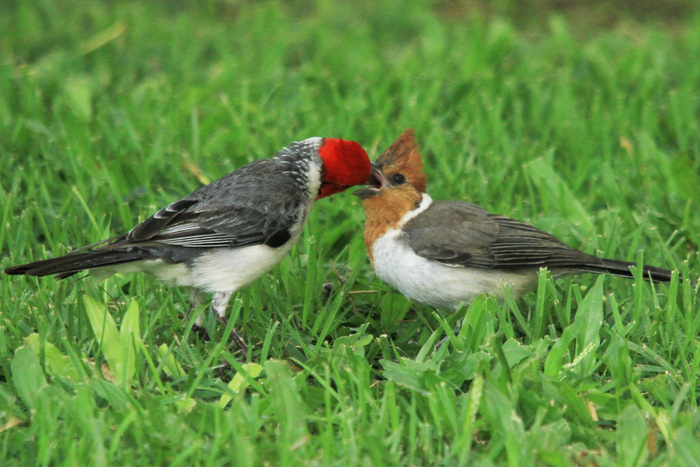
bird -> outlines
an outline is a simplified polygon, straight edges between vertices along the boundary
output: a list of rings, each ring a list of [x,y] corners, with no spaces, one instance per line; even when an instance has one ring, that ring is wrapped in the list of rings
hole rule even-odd
[[[200,302],[202,293],[212,293],[211,311],[219,322],[227,324],[225,312],[231,296],[270,270],[286,256],[298,240],[315,201],[367,182],[371,168],[367,152],[356,142],[342,139],[314,137],[293,143],[277,152],[273,157],[256,160],[168,205],[135,226],[129,232],[76,250],[64,256],[8,267],[3,271],[10,275],[45,276],[54,275],[60,280],[86,269],[105,277],[113,273],[146,272],[169,284],[194,288],[191,310]],[[243,355],[247,355],[247,344],[234,327],[231,337]],[[201,325],[201,314],[194,324]]]
[[[365,214],[364,239],[369,260],[378,277],[411,300],[439,309],[455,311],[485,293],[502,299],[505,288],[510,287],[515,297],[521,297],[536,286],[539,268],[547,268],[556,276],[575,273],[606,273],[629,278],[633,277],[630,268],[636,263],[600,258],[571,248],[552,235],[524,222],[494,214],[473,203],[450,200],[434,200],[426,192],[426,178],[413,130],[407,130],[373,163],[368,186],[352,193],[361,199]],[[643,272],[644,279],[660,282],[669,282],[673,274],[670,270],[644,265]]]

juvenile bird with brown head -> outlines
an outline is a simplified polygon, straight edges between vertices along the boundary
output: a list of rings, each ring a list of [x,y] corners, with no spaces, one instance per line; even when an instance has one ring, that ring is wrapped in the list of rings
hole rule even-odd
[[[632,278],[631,268],[635,263],[599,258],[571,248],[553,236],[526,223],[490,213],[476,204],[457,201],[435,201],[425,192],[426,180],[413,132],[408,130],[373,164],[369,187],[358,190],[353,194],[361,198],[366,215],[364,237],[368,255],[377,275],[410,299],[438,308],[456,309],[463,303],[468,304],[481,294],[502,295],[504,286],[511,287],[515,297],[521,296],[535,286],[539,269],[548,267],[555,275],[586,272],[611,274]],[[643,275],[646,280],[670,282],[672,271],[644,265]]]

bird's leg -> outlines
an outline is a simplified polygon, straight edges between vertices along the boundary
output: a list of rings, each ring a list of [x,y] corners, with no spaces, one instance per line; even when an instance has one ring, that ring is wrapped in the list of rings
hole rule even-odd
[[[196,289],[191,289],[190,298],[190,303],[188,311],[186,316],[186,320],[188,323],[193,313],[197,313],[197,309],[203,300],[204,296],[203,293]],[[201,340],[205,340],[206,337],[208,337],[207,333],[203,325],[203,315],[201,312],[197,314],[195,321],[192,326],[192,330],[199,336]]]
[[[228,303],[232,295],[233,291],[220,291],[215,293],[212,301],[211,308],[212,312],[217,320],[225,326],[227,326],[228,321],[225,315]],[[232,328],[231,337],[241,352],[244,359],[248,352],[248,347],[245,341],[235,328]]]

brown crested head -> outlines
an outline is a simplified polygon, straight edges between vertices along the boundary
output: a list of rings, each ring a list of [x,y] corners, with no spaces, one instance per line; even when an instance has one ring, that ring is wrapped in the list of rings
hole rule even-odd
[[[396,213],[400,212],[401,216],[419,205],[426,190],[427,180],[418,146],[412,128],[404,131],[396,141],[380,155],[378,159],[372,165],[367,187],[356,191],[352,193],[363,200],[363,206],[369,219],[372,213],[389,210]],[[388,217],[396,217],[395,214]]]
[[[426,193],[427,183],[427,177],[425,173],[419,147],[415,139],[414,132],[412,129],[406,129],[394,143],[382,153],[376,161],[375,166],[383,173],[385,177],[390,178],[394,175],[399,173],[403,175],[410,184],[422,193]]]
[[[356,190],[353,194],[361,198],[366,217],[364,236],[365,243],[370,260],[373,264],[373,255],[372,246],[375,240],[381,236],[388,230],[397,226],[406,213],[419,207],[423,199],[423,194],[426,190],[427,180],[422,161],[412,129],[403,132],[401,136],[388,148],[384,151],[372,166],[367,188]]]

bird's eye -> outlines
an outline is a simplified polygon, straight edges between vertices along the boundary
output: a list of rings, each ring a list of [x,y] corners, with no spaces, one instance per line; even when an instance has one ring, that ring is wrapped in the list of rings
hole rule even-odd
[[[406,178],[403,174],[397,173],[391,177],[392,184],[396,185],[400,185],[406,182]]]

